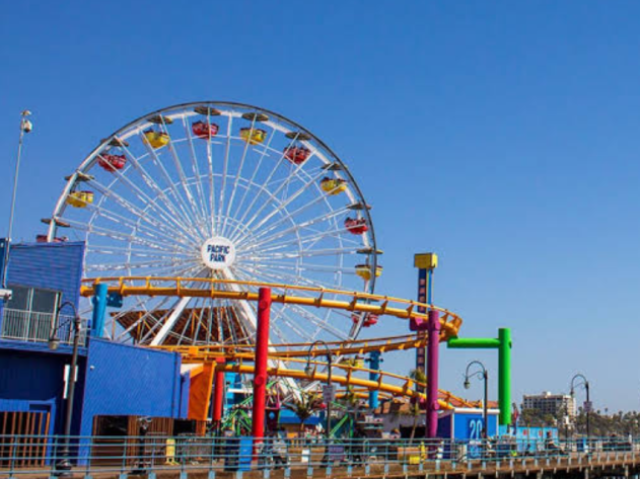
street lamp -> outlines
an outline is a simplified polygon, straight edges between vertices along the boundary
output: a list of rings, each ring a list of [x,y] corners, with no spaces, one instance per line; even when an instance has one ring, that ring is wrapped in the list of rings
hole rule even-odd
[[[484,420],[483,431],[483,437],[485,440],[488,436],[488,372],[485,367],[480,361],[474,360],[467,365],[464,384],[465,389],[470,389],[470,379],[476,376],[482,378],[484,383],[483,419]],[[470,374],[469,371],[473,365],[478,365],[481,369]]]
[[[9,257],[9,248],[11,240],[17,189],[19,169],[20,165],[24,134],[31,132],[33,126],[30,120],[26,118],[32,114],[29,110],[24,110],[21,114],[19,143],[15,168],[13,190],[10,211],[8,233],[4,250],[4,256],[2,270],[2,289],[6,289],[7,283],[7,272]]]
[[[322,340],[317,340],[309,346],[307,363],[305,368],[305,372],[309,377],[314,372],[310,362],[311,360],[311,355],[312,351],[316,345],[323,345],[327,352],[326,355],[328,366],[328,383],[331,393],[333,392],[332,377],[332,353],[326,342]],[[332,409],[331,404],[333,397],[330,393],[330,399],[327,403],[327,407],[326,412],[327,412],[326,423],[326,431],[325,431],[327,440],[330,440],[331,430],[331,413]]]
[[[73,347],[72,360],[69,375],[69,384],[65,418],[63,447],[61,451],[61,457],[56,466],[56,471],[60,471],[55,475],[62,476],[70,476],[71,464],[69,459],[70,453],[69,449],[75,388],[75,377],[78,358],[79,343],[81,328],[81,319],[74,304],[68,301],[61,304],[58,308],[56,316],[58,325],[52,331],[48,342],[49,350],[56,351],[61,341],[56,334],[61,327],[70,323],[68,322],[60,324],[59,321],[60,312],[65,306],[69,306],[73,311],[73,318],[69,321],[73,321]]]
[[[583,374],[579,373],[571,378],[570,389],[570,394],[573,400],[576,387],[583,387],[586,392],[585,410],[586,416],[586,428],[587,444],[590,436],[590,412],[591,408],[590,397],[590,391],[589,382]],[[583,381],[576,384],[576,380]]]

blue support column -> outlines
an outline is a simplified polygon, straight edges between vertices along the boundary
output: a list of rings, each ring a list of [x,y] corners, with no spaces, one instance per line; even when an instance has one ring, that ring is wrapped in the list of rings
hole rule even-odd
[[[93,306],[92,325],[92,330],[91,332],[93,337],[102,337],[104,328],[105,318],[107,303],[107,299],[108,285],[101,283],[99,283],[94,286],[94,295],[92,301]]]
[[[371,351],[368,359],[369,365],[369,369],[377,371],[380,371],[381,354],[379,351]],[[372,410],[379,406],[379,394],[377,390],[373,390],[369,392],[369,406]],[[369,379],[372,381],[378,381],[380,377],[379,373],[372,371],[369,374]]]

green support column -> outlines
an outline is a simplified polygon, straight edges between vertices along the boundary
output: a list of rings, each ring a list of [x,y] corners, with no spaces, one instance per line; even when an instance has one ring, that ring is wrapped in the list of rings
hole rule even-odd
[[[511,425],[511,349],[512,345],[511,336],[511,330],[507,328],[499,328],[499,335],[499,393],[500,415],[500,425]]]
[[[500,328],[498,338],[450,338],[447,343],[448,348],[455,349],[498,349],[499,358],[498,369],[498,394],[500,414],[499,419],[499,425],[511,425],[511,349],[512,345],[511,336],[511,330],[507,328]]]

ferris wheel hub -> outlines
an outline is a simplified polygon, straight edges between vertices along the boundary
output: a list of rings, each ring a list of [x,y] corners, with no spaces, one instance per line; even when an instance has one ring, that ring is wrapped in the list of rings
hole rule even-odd
[[[205,241],[201,248],[201,258],[205,266],[213,270],[222,270],[228,268],[234,263],[236,256],[236,252],[235,245],[227,238],[220,236],[215,236]]]

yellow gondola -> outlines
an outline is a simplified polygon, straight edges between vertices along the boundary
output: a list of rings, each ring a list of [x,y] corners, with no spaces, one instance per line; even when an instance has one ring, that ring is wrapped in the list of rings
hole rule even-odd
[[[360,264],[355,267],[355,271],[357,275],[367,281],[372,278],[372,269],[370,265],[364,264]],[[377,277],[381,276],[382,272],[382,266],[377,266],[375,276]]]
[[[169,135],[167,133],[153,130],[154,129],[149,129],[144,132],[144,136],[143,141],[150,146],[155,149],[161,148],[165,146],[169,143],[170,139]]]
[[[261,129],[241,128],[240,131],[240,138],[244,141],[250,144],[254,145],[259,144],[264,142],[267,134],[266,131]]]
[[[336,195],[343,192],[347,189],[347,183],[345,180],[337,178],[333,179],[325,177],[321,181],[320,185],[323,191],[330,195]]]
[[[89,204],[93,203],[94,199],[94,193],[90,191],[76,191],[69,194],[66,200],[67,203],[73,207],[82,208],[86,207],[88,203]]]

